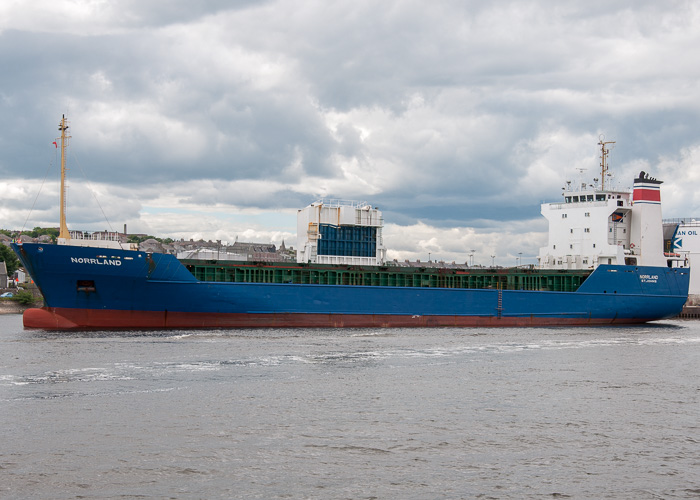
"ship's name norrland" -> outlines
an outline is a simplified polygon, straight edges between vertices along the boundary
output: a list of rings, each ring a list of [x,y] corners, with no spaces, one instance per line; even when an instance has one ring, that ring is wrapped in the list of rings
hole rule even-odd
[[[87,264],[104,265],[121,266],[122,264],[121,260],[109,259],[87,258],[81,258],[71,257],[71,262],[74,263]]]

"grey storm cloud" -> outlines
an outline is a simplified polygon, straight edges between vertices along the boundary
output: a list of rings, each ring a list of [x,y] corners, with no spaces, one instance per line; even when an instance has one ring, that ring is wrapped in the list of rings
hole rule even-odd
[[[621,182],[640,164],[662,167],[675,196],[685,196],[688,211],[700,209],[691,191],[688,167],[697,159],[700,97],[700,70],[688,60],[700,41],[700,8],[692,1],[656,2],[457,1],[413,2],[170,1],[163,5],[132,0],[105,3],[35,1],[30,9],[18,3],[0,6],[0,108],[5,119],[0,141],[0,180],[13,190],[22,180],[39,183],[57,157],[53,142],[62,113],[71,120],[71,158],[91,181],[139,202],[110,204],[118,219],[137,219],[142,206],[203,207],[294,212],[319,197],[363,199],[383,208],[386,219],[406,227],[420,221],[434,228],[489,227],[495,222],[537,219],[540,202],[557,197],[564,182],[582,168],[595,175],[599,135],[617,141],[611,160]],[[20,220],[17,202],[0,203],[6,221]],[[88,209],[79,211],[87,224]]]

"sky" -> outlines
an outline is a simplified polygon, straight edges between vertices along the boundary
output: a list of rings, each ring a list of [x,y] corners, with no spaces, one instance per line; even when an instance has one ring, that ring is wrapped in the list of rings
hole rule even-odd
[[[617,186],[627,189],[641,169],[662,181],[663,218],[700,217],[700,63],[700,3],[695,1],[433,0],[429,1],[305,0],[160,0],[5,0],[0,7],[0,229],[58,226],[60,157],[54,144],[62,115],[69,119],[68,228],[87,230],[111,229],[174,238],[269,242],[296,246],[296,211],[324,197],[368,202],[384,212],[384,242],[390,259],[465,261],[483,264],[535,263],[540,246],[547,245],[547,226],[539,204],[559,200],[566,180],[599,177],[599,140],[614,141],[608,160]]]

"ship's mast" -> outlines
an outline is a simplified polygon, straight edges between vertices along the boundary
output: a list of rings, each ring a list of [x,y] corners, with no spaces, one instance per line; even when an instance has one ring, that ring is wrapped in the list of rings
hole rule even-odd
[[[599,144],[601,147],[601,190],[605,190],[605,180],[608,169],[608,165],[606,160],[610,150],[605,145],[611,144],[615,144],[615,141],[604,141],[604,138],[601,136]]]
[[[66,149],[69,137],[71,136],[65,135],[68,127],[65,115],[63,115],[59,126],[59,130],[61,133],[60,141],[61,145],[61,175],[60,208],[60,227],[59,238],[70,239],[70,234],[67,227],[66,220],[66,185],[65,181],[66,165]]]

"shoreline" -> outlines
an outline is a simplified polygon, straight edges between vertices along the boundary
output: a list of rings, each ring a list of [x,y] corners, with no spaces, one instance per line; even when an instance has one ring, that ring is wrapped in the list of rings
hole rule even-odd
[[[22,314],[26,309],[43,306],[43,301],[36,301],[32,304],[29,305],[21,304],[13,300],[0,300],[0,315],[7,314]]]
[[[2,300],[0,303],[0,315],[5,314],[19,314],[25,312],[23,311],[32,306],[23,305],[11,300]]]

